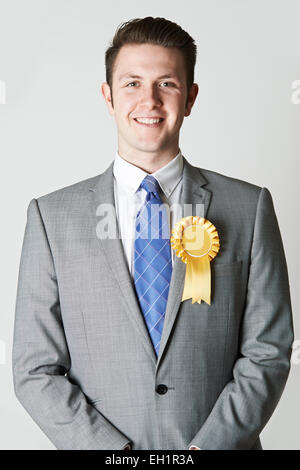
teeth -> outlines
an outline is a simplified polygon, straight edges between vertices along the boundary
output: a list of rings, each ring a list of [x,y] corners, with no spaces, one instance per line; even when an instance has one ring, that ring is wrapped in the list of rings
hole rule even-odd
[[[160,122],[163,119],[154,119],[140,118],[136,118],[137,121],[143,123],[148,124],[152,124]]]

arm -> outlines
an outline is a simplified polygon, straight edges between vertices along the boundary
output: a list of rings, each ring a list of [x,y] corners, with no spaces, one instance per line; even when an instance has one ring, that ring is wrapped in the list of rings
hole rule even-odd
[[[12,362],[15,394],[20,402],[38,425],[59,450],[75,450],[120,449],[130,441],[101,414],[87,402],[85,396],[79,387],[71,383],[65,375],[69,370],[71,362],[63,327],[55,269],[49,244],[37,202],[34,198],[29,205],[20,266],[16,305]]]
[[[283,392],[289,372],[293,338],[293,327],[288,275],[283,246],[271,195],[267,188],[262,188],[258,202],[251,254],[251,261],[246,302],[241,332],[240,357],[236,360],[233,370],[233,379],[225,386],[203,426],[190,442],[202,449],[221,449],[228,450],[251,449],[273,412]]]

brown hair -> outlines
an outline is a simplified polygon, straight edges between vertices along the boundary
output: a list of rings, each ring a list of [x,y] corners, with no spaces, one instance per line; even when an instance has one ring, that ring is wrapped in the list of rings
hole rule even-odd
[[[112,83],[113,69],[117,55],[123,45],[128,44],[138,44],[149,43],[171,48],[174,47],[180,49],[183,55],[185,65],[187,84],[187,91],[189,91],[194,81],[194,69],[196,61],[197,47],[192,37],[177,24],[166,19],[158,17],[154,18],[150,16],[143,18],[136,18],[121,24],[118,28],[109,47],[105,53],[106,81],[109,85],[111,90],[111,98],[112,96]]]

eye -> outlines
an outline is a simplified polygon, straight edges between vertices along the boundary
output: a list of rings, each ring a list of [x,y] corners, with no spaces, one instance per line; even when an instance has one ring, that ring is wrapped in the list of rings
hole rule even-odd
[[[168,85],[174,86],[174,83],[170,82],[162,82],[162,84],[170,84]]]
[[[125,86],[130,87],[130,85],[135,84],[138,82],[131,82]]]

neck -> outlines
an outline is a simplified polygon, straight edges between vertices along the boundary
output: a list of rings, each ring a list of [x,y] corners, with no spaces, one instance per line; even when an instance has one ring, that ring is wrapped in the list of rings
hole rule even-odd
[[[178,146],[176,150],[175,148],[172,152],[160,152],[156,154],[148,153],[141,153],[143,154],[133,153],[124,152],[118,149],[118,153],[124,160],[141,169],[149,174],[151,174],[155,172],[166,165],[172,160],[176,157],[180,150]]]

